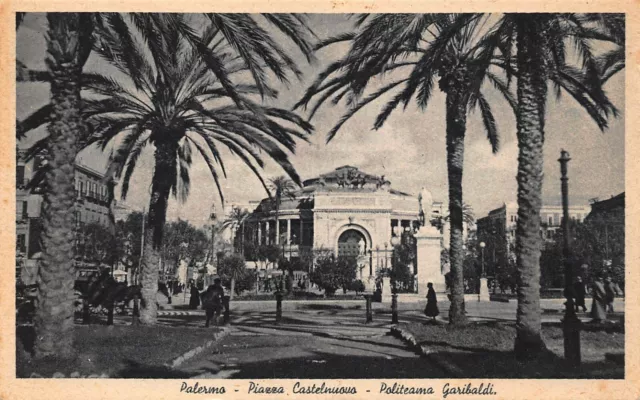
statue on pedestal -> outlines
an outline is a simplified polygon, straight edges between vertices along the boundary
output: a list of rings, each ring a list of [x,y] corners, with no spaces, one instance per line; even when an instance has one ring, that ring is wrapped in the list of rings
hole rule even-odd
[[[363,255],[365,252],[365,244],[364,240],[360,239],[358,243],[359,253],[359,255]]]
[[[431,215],[433,200],[431,193],[427,189],[423,187],[418,197],[419,205],[419,214],[420,218],[421,226],[425,226],[427,217],[427,215]]]

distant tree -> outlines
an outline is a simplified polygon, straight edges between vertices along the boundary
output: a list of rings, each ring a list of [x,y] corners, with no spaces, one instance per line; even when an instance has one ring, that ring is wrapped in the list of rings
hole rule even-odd
[[[338,288],[349,288],[356,277],[356,264],[354,259],[350,258],[336,258],[331,256],[329,257],[323,257],[316,260],[316,267],[310,274],[310,281],[325,291],[325,295],[329,296],[333,295]]]
[[[207,254],[210,247],[210,242],[204,230],[196,228],[187,221],[179,220],[176,222],[171,222],[165,226],[165,236],[160,251],[162,266],[163,270],[167,271],[169,276],[174,276],[181,262],[184,261],[193,267],[198,262],[203,262]]]
[[[246,267],[244,258],[240,255],[236,254],[232,254],[222,258],[218,270],[218,274],[221,278],[222,281],[228,283],[230,290],[230,297],[232,300],[236,289],[236,281],[240,280],[246,275]]]
[[[125,220],[120,220],[116,222],[116,250],[118,257],[118,262],[122,264],[127,271],[135,272],[140,264],[140,260],[142,241],[142,226],[144,215],[140,212],[134,212],[129,214]]]
[[[476,236],[469,236],[465,245],[465,250],[463,264],[464,277],[468,287],[471,292],[475,292],[477,286],[481,268],[480,264],[479,253],[477,250],[478,246],[478,242]]]
[[[78,233],[79,237],[76,256],[82,260],[89,263],[94,263],[100,266],[104,264],[111,266],[115,263],[117,255],[117,249],[114,236],[107,227],[97,222],[92,222],[85,225]]]
[[[623,288],[625,279],[624,245],[625,241],[624,224],[617,221],[606,221],[592,220],[582,223],[570,222],[572,261],[575,271],[582,275],[585,282],[590,281],[595,274],[602,273],[609,275]],[[541,267],[541,285],[548,287],[563,287],[563,268],[564,261],[563,250],[563,233],[560,229],[551,241],[547,242],[542,252],[540,263]],[[587,265],[586,271],[579,268],[583,265]]]
[[[274,244],[268,245],[262,245],[258,246],[257,250],[257,254],[258,260],[266,263],[266,267],[268,268],[270,264],[275,264],[280,260],[281,256],[281,251],[280,247]]]
[[[293,181],[285,176],[284,175],[269,179],[268,189],[273,193],[273,199],[275,211],[276,228],[275,233],[278,238],[280,234],[279,229],[279,212],[281,203],[284,198],[295,199],[295,191],[296,187]]]
[[[414,276],[412,267],[416,262],[416,241],[412,233],[408,231],[402,232],[400,243],[394,248],[392,262],[392,269],[390,275],[392,284],[397,290],[409,288],[413,287]]]
[[[358,279],[359,280],[354,280],[351,285],[351,290],[355,291],[357,296],[360,293],[364,292],[366,288],[364,283],[363,281]]]
[[[231,236],[234,243],[234,251],[242,253],[244,250],[244,232],[245,224],[250,214],[246,209],[241,209],[238,207],[234,206],[231,211],[229,215],[222,223],[222,229],[231,229]]]
[[[236,281],[234,290],[236,295],[240,295],[243,291],[250,291],[254,290],[256,284],[257,278],[257,274],[256,270],[252,269],[245,269],[245,270],[241,277],[238,279]]]

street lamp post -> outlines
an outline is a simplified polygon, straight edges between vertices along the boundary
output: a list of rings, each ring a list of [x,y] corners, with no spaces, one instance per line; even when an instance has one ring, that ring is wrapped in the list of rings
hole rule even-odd
[[[481,277],[479,281],[480,283],[479,291],[478,296],[478,301],[490,301],[486,275],[485,276],[484,257],[484,249],[486,245],[484,242],[479,242],[479,246],[481,249]]]
[[[480,245],[481,251],[481,277],[485,277],[484,258],[484,250],[486,245],[484,242],[480,242],[479,247]]]
[[[567,165],[570,160],[568,151],[562,150],[559,160],[561,172],[561,184],[563,215],[562,227],[563,233],[563,251],[564,265],[565,285],[564,294],[566,299],[565,306],[565,313],[563,321],[564,351],[565,358],[571,365],[576,366],[581,363],[580,336],[580,326],[581,322],[576,315],[573,300],[573,270],[570,243],[569,216],[568,208],[569,204],[568,197],[568,188]]]
[[[392,324],[398,324],[398,319],[397,288],[397,282],[394,278],[392,289]],[[394,267],[395,253],[396,247],[400,244],[401,240],[398,236],[394,236],[391,238],[392,254],[392,270]]]

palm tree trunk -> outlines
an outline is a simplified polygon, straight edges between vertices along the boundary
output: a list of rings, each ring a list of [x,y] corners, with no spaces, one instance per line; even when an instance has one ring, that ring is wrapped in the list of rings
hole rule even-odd
[[[518,103],[517,132],[519,150],[517,180],[518,184],[518,217],[516,229],[516,241],[518,298],[515,349],[516,355],[523,357],[539,355],[545,348],[541,335],[540,276],[540,260],[542,240],[540,234],[540,219],[541,195],[543,176],[544,110],[546,95],[545,69],[542,63],[542,32],[538,32],[539,26],[533,18],[521,21],[518,27],[518,54],[517,58],[519,74],[517,88]]]
[[[229,294],[231,301],[234,297],[235,291],[235,278],[231,278],[230,289],[230,294]]]
[[[38,301],[35,318],[36,341],[35,350],[38,357],[56,356],[60,358],[69,358],[73,356],[74,295],[75,267],[73,263],[74,247],[74,214],[68,211],[73,209],[75,198],[74,182],[75,160],[80,142],[86,139],[86,126],[80,115],[81,101],[79,84],[81,69],[76,60],[78,48],[78,29],[79,17],[77,13],[48,13],[49,28],[47,44],[48,51],[47,66],[51,75],[51,83],[50,88],[52,109],[51,122],[48,127],[50,142],[48,150],[48,160],[51,167],[47,173],[42,237],[43,249],[43,258],[38,273]]]
[[[142,296],[143,302],[140,313],[140,321],[144,324],[155,324],[157,320],[157,309],[156,296],[158,289],[159,267],[160,252],[163,231],[166,220],[166,213],[169,194],[176,175],[176,152],[178,147],[176,143],[170,140],[156,140],[155,145],[155,168],[152,180],[152,191],[149,205],[148,224],[148,229],[145,236],[144,266],[142,272]]]
[[[457,90],[453,87],[447,91],[446,104],[446,120],[447,162],[449,197],[450,229],[450,260],[452,280],[451,299],[451,305],[449,311],[449,324],[460,325],[466,323],[467,319],[465,314],[463,268],[463,207],[462,184],[464,152],[464,140],[466,128],[466,119],[467,111],[466,106],[468,98],[464,90]]]

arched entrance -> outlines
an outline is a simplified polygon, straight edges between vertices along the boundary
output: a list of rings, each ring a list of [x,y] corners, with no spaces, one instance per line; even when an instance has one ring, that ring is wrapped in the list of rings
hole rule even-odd
[[[355,229],[348,229],[341,234],[338,239],[338,257],[357,257],[362,252],[366,250],[366,239],[364,235],[359,231]]]

